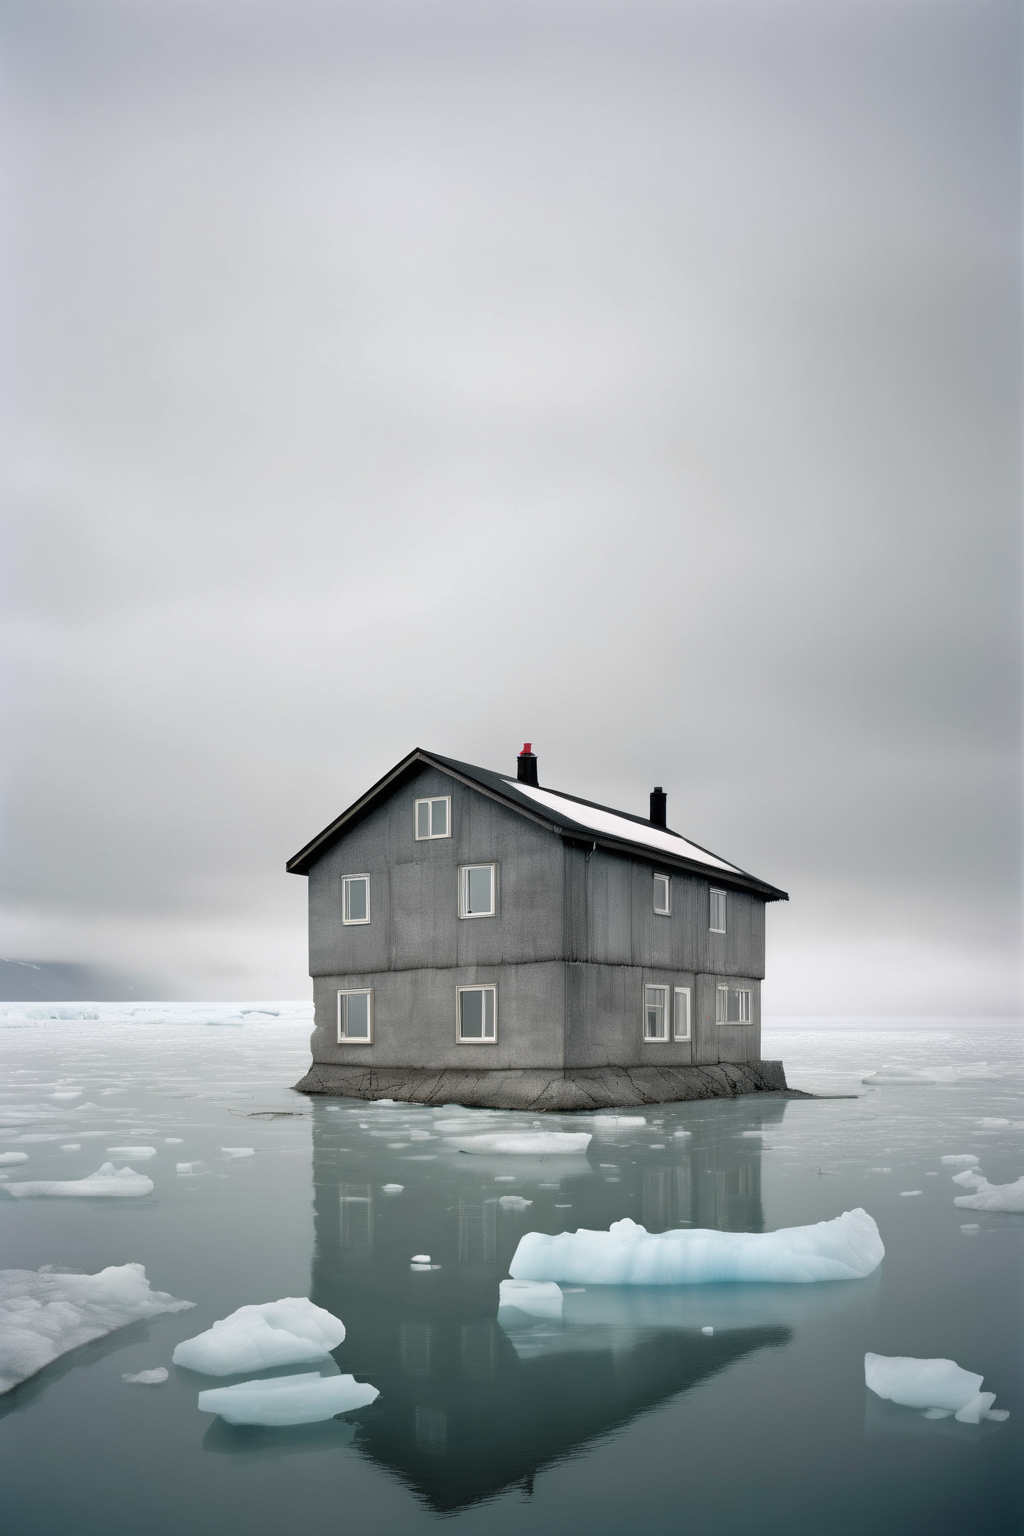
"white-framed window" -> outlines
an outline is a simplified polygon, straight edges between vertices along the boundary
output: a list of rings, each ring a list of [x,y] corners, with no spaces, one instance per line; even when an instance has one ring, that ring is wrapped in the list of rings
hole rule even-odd
[[[716,992],[716,1023],[720,1025],[727,1024],[749,1024],[752,1020],[752,993],[750,988],[738,987],[731,988],[725,984],[718,984]]]
[[[655,873],[653,878],[654,886],[654,912],[658,915],[670,915],[671,881],[668,875]]]
[[[496,1002],[497,986],[461,986],[456,988],[457,1039],[458,1043],[481,1044],[496,1044]]]
[[[338,991],[338,1044],[372,1044],[373,1026],[372,989],[354,989]]]
[[[710,931],[724,934],[726,930],[726,891],[713,888],[710,891]]]
[[[691,1039],[691,989],[687,987],[674,987],[673,992],[673,1036],[676,1041],[687,1041]]]
[[[490,863],[459,867],[459,918],[489,917],[496,915],[497,864]]]
[[[342,920],[345,925],[366,924],[370,922],[369,876],[364,874],[344,877],[342,884]]]
[[[415,836],[417,840],[424,840],[449,837],[451,833],[451,796],[437,797],[420,799],[415,800]]]
[[[669,987],[661,985],[644,985],[644,1041],[657,1041],[664,1042],[668,1040]]]

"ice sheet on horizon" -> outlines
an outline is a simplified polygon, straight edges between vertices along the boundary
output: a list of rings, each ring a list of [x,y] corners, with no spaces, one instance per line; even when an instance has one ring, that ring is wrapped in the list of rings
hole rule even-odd
[[[321,1362],[345,1339],[345,1328],[340,1319],[305,1298],[288,1297],[274,1302],[243,1306],[202,1333],[178,1344],[172,1356],[173,1363],[210,1375],[222,1376],[283,1365]]]
[[[613,1223],[607,1232],[582,1229],[555,1235],[531,1232],[521,1239],[509,1268],[513,1278],[571,1283],[619,1285],[683,1285],[725,1282],[804,1283],[864,1278],[876,1269],[885,1253],[875,1220],[859,1207],[829,1221],[767,1233],[735,1233],[704,1229],[651,1234],[627,1217]]]
[[[191,1308],[194,1304],[151,1289],[142,1264],[113,1265],[93,1275],[59,1273],[51,1270],[0,1270],[0,1393],[4,1393],[71,1350],[137,1320]]]
[[[106,1162],[95,1173],[78,1180],[36,1181],[23,1181],[7,1184],[4,1189],[15,1198],[39,1197],[80,1198],[136,1197],[148,1195],[154,1188],[152,1180],[127,1166],[117,1171],[112,1163]]]
[[[357,1383],[352,1375],[321,1376],[311,1372],[263,1380],[253,1380],[226,1387],[205,1390],[199,1393],[197,1406],[201,1412],[219,1414],[227,1423],[276,1427],[321,1422],[372,1403],[380,1393],[368,1383]]]

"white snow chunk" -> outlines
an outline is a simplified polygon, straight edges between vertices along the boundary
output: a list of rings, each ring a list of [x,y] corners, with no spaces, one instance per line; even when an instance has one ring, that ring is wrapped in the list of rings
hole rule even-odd
[[[901,1197],[908,1197],[919,1196],[924,1192],[921,1190],[900,1191]]]
[[[417,1255],[413,1255],[410,1262],[416,1264],[422,1264],[429,1265],[431,1262],[431,1255],[419,1254]]]
[[[934,1085],[936,1080],[927,1074],[916,1069],[884,1066],[877,1071],[862,1078],[862,1083],[870,1085]]]
[[[704,1326],[701,1330],[702,1334],[710,1336],[714,1334],[714,1330],[713,1326]]]
[[[972,1233],[980,1231],[980,1225],[977,1223],[960,1223],[960,1230],[963,1232],[968,1232]]]
[[[688,1130],[677,1130],[673,1132],[673,1137],[679,1139],[692,1137],[692,1132]]]
[[[547,1319],[561,1320],[562,1314],[562,1293],[558,1285],[552,1282],[507,1279],[500,1282],[499,1293],[499,1308],[512,1307],[531,1316]]]
[[[255,1149],[251,1147],[221,1147],[220,1151],[232,1159],[241,1158],[247,1158],[255,1155]]]
[[[591,1133],[539,1132],[484,1133],[468,1136],[447,1138],[448,1144],[456,1150],[465,1153],[532,1154],[560,1154],[585,1152],[592,1138]]]
[[[654,1285],[702,1284],[726,1281],[784,1283],[801,1283],[862,1278],[875,1271],[885,1252],[875,1221],[860,1207],[829,1221],[767,1233],[733,1233],[707,1229],[677,1230],[652,1235],[628,1217],[612,1224],[608,1232],[582,1229],[552,1236],[535,1232],[522,1236],[509,1271],[516,1279],[551,1280],[567,1283]]]
[[[598,1126],[608,1126],[616,1128],[627,1126],[646,1126],[647,1121],[645,1116],[630,1115],[596,1114],[592,1116],[592,1123]]]
[[[60,1150],[69,1151],[77,1151],[81,1150],[81,1143],[67,1143],[65,1144],[61,1144]]]
[[[0,1153],[0,1165],[8,1165],[24,1163],[28,1160],[28,1154],[23,1152],[15,1151]]]
[[[276,1427],[321,1422],[373,1402],[380,1393],[372,1385],[356,1382],[351,1374],[323,1377],[311,1372],[262,1380],[253,1380],[226,1387],[204,1390],[198,1394],[198,1407],[201,1412],[219,1414],[227,1423]]]
[[[980,1172],[970,1169],[965,1169],[960,1173],[952,1176],[952,1182],[969,1189],[977,1188],[986,1184],[988,1182]]]
[[[377,1106],[375,1107],[388,1107],[396,1105],[396,1101],[390,1098],[382,1098],[372,1102]]]
[[[940,1158],[941,1164],[947,1166],[958,1166],[967,1167],[976,1166],[979,1162],[979,1158],[972,1154],[956,1154],[954,1155],[945,1155]]]
[[[107,1152],[113,1156],[129,1157],[139,1160],[147,1160],[156,1155],[157,1149],[151,1146],[143,1145],[133,1145],[131,1146],[107,1147]]]
[[[386,1194],[391,1195],[403,1192],[404,1186],[394,1183],[390,1183],[382,1186],[382,1192]]]
[[[211,1375],[221,1376],[282,1365],[320,1362],[345,1339],[345,1328],[340,1319],[305,1298],[286,1297],[270,1303],[243,1306],[224,1319],[216,1321],[211,1329],[178,1344],[172,1355],[173,1363]]]
[[[1004,1421],[1009,1418],[1009,1410],[1003,1410],[990,1408],[985,1416],[987,1419],[1000,1422]]]
[[[1013,1213],[1024,1213],[1024,1175],[1014,1183],[1003,1185],[993,1185],[983,1179],[972,1195],[954,1197],[954,1205],[960,1208],[983,1211]]]
[[[152,1290],[140,1263],[108,1267],[94,1275],[61,1273],[48,1270],[0,1270],[0,1393],[4,1393],[71,1350],[137,1320],[190,1308],[195,1304]]]
[[[534,1203],[530,1200],[518,1195],[505,1195],[499,1197],[498,1203],[502,1208],[512,1210],[523,1211]]]
[[[38,1197],[126,1197],[143,1196],[151,1193],[154,1187],[152,1180],[128,1167],[118,1170],[108,1161],[95,1173],[79,1180],[49,1181],[22,1181],[6,1185],[7,1192],[15,1198]]]
[[[957,1412],[978,1398],[983,1381],[983,1376],[962,1369],[952,1360],[940,1358],[888,1357],[868,1352],[865,1356],[865,1379],[867,1387],[881,1397],[905,1406],[922,1409],[944,1409]]]
[[[168,1380],[169,1373],[166,1367],[159,1367],[135,1373],[123,1373],[121,1378],[123,1382],[130,1384],[147,1385],[160,1385]]]

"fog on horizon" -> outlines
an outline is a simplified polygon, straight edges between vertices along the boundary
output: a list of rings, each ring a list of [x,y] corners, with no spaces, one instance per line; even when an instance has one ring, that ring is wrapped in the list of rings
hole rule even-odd
[[[306,997],[305,881],[284,873],[285,860],[415,745],[510,773],[523,741],[534,742],[543,784],[644,815],[651,786],[666,786],[669,826],[791,893],[769,912],[764,1014],[1019,1014],[1021,853],[1021,104],[1019,8],[1004,0],[217,0],[9,0],[0,13],[8,367],[3,794],[0,954],[140,975],[165,997]]]

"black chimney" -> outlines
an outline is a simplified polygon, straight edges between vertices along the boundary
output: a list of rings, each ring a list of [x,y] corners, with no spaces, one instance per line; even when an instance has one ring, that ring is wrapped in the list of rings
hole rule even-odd
[[[655,786],[650,795],[650,812],[649,819],[652,825],[663,828],[667,827],[667,797],[661,786]]]
[[[526,743],[517,759],[517,778],[519,782],[538,788],[537,758],[533,751],[530,743]]]

